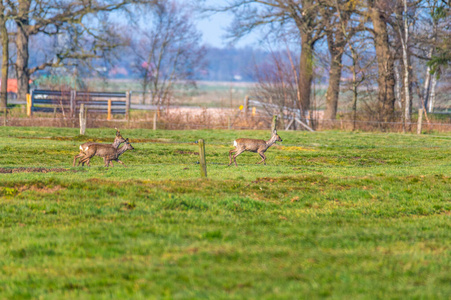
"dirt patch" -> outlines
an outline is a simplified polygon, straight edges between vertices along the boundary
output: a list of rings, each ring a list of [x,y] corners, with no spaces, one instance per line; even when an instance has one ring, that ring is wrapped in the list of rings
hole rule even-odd
[[[17,168],[0,168],[0,173],[39,173],[58,172],[79,172],[83,170],[74,170],[63,168],[38,168],[40,167],[34,168],[30,168],[21,167]]]
[[[60,186],[59,185],[51,187],[46,187],[48,186],[43,187],[39,187],[34,185],[30,186],[23,186],[19,188],[18,189],[19,192],[28,191],[33,191],[41,193],[53,193],[62,189],[64,188]]]
[[[173,153],[183,155],[199,155],[199,152],[188,151],[178,150],[177,150]]]
[[[136,204],[133,202],[125,202],[120,204],[122,205],[120,206],[123,206],[123,209],[130,210],[134,210],[132,209],[136,208]]]

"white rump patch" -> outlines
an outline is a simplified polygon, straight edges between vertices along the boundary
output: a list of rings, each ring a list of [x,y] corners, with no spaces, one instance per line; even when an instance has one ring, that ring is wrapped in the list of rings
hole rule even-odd
[[[81,151],[86,152],[87,151],[89,147],[87,146],[86,146],[83,148],[80,144],[80,149]]]
[[[237,144],[236,139],[233,143],[233,147],[234,145],[236,148]]]

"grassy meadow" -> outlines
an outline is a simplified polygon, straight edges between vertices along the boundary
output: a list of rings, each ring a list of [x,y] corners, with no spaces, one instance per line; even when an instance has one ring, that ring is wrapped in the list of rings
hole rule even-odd
[[[181,131],[123,130],[122,135],[129,138],[135,149],[120,156],[128,169],[116,163],[113,168],[104,168],[101,157],[92,158],[91,167],[71,167],[80,144],[86,141],[112,142],[115,129],[87,129],[87,136],[78,136],[78,129],[62,128],[0,127],[0,299],[373,299],[449,299],[451,295],[451,134],[421,135],[328,131],[311,133],[280,131],[283,142],[267,150],[267,165],[255,165],[260,159],[256,153],[244,153],[237,158],[238,167],[227,167],[232,141],[237,137],[269,138],[269,131],[237,131],[217,130]],[[208,179],[201,179],[198,161],[199,146],[193,142],[201,138],[206,141]]]

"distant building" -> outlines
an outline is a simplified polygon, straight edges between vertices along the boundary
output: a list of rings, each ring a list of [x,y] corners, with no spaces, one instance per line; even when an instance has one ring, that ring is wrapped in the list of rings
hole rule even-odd
[[[8,98],[12,98],[13,99],[17,98],[18,87],[18,83],[17,79],[9,79],[8,78],[7,87]],[[1,80],[0,78],[0,89],[1,87]],[[32,82],[32,80],[30,80],[30,85]]]
[[[16,93],[17,95],[18,90],[17,83],[17,79],[8,79],[7,86],[7,92],[10,93]],[[2,83],[0,78],[0,89]]]

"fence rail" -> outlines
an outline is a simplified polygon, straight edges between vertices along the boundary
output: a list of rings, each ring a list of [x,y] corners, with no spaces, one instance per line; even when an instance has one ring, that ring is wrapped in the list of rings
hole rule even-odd
[[[128,119],[130,106],[130,92],[124,92],[119,93],[115,92],[97,92],[75,91],[76,90],[66,91],[40,90],[33,90],[31,94],[31,111],[54,112],[67,112],[71,117],[75,117],[80,110],[82,103],[91,113],[125,114]]]

